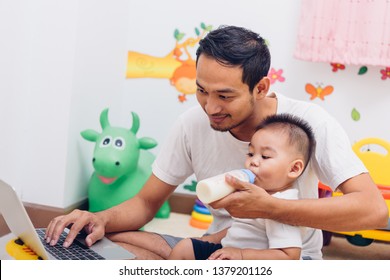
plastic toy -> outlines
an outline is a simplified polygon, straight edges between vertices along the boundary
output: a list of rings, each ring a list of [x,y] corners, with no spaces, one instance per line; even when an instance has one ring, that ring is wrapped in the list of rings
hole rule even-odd
[[[207,229],[210,225],[213,219],[213,218],[207,207],[198,199],[197,198],[191,214],[190,225],[196,228],[203,229]]]
[[[390,143],[378,138],[367,138],[361,140],[354,144],[352,148],[357,155],[364,163],[375,183],[376,183],[384,198],[388,208],[390,209],[390,172],[389,174],[390,166]],[[367,230],[348,232],[336,232],[346,236],[346,239],[352,244],[359,246],[369,246],[374,240],[390,242],[390,212],[388,226],[382,229]],[[320,197],[331,196],[339,196],[343,194],[340,192],[332,192],[330,188],[320,182],[319,185],[319,189]],[[363,152],[362,147],[373,145],[379,146],[387,152],[384,154],[368,149]],[[324,245],[328,245],[331,239],[332,232],[323,231],[324,241]]]
[[[24,244],[24,242],[20,239],[11,239],[6,245],[6,250],[8,254],[12,257],[17,260],[40,260],[43,258],[40,258],[37,254]]]
[[[363,162],[368,170],[375,183],[381,186],[390,186],[390,143],[382,139],[376,138],[367,138],[359,141],[352,146],[352,148],[354,151]],[[370,150],[362,151],[362,147],[367,146],[372,146],[376,145],[383,148],[387,152],[384,154]]]
[[[137,138],[135,134],[139,131],[140,121],[138,115],[132,111],[133,123],[131,129],[111,126],[108,119],[108,109],[104,109],[100,116],[100,122],[102,129],[101,133],[91,130],[86,130],[81,133],[82,137],[87,140],[96,143],[93,156],[93,163],[94,171],[89,182],[88,189],[89,211],[94,212],[104,210],[121,203],[137,194],[151,174],[151,166],[155,158],[153,154],[146,150],[156,147],[157,143],[154,139],[147,137]],[[170,206],[166,200],[155,216],[159,218],[168,218],[170,214]]]

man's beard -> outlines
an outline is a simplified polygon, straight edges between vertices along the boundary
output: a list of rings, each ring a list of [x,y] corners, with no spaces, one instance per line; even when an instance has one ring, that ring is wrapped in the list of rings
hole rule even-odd
[[[222,132],[226,132],[231,130],[241,125],[245,122],[245,119],[240,122],[235,124],[233,124],[232,125],[225,127],[221,127],[215,126],[212,124],[210,124],[211,128],[215,130],[216,131]]]
[[[226,127],[220,127],[216,126],[211,123],[210,124],[211,128],[215,130],[215,131],[226,132],[231,130],[243,124],[247,119],[247,117],[239,122]],[[255,105],[254,101],[251,98],[249,104],[252,110],[254,110],[253,109]],[[227,115],[229,116],[230,119],[231,117],[231,115]],[[204,110],[206,113],[206,114],[208,113]]]

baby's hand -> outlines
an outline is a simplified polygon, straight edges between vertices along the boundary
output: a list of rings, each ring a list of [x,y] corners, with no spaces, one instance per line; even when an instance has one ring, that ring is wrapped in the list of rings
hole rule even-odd
[[[217,250],[212,254],[211,254],[208,259],[211,260],[242,260],[242,256],[241,249],[229,247],[228,247]]]

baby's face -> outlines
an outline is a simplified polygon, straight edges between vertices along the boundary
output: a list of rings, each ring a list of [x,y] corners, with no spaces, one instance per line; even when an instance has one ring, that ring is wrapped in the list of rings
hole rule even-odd
[[[256,176],[254,184],[261,187],[270,192],[281,190],[291,183],[291,180],[288,176],[292,163],[296,157],[294,148],[289,146],[287,140],[287,135],[277,130],[265,128],[258,131],[254,134],[249,145],[249,150],[245,164],[246,168],[251,170]]]

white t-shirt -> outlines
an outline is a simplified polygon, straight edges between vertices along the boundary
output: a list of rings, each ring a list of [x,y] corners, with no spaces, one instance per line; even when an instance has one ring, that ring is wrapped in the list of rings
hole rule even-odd
[[[260,218],[256,219],[245,219],[233,218],[233,222],[226,235],[222,240],[221,243],[223,247],[227,247],[261,249],[277,248],[302,247],[302,235],[304,234],[305,228],[283,224],[273,220]],[[298,189],[287,189],[287,190],[273,194],[274,197],[284,199],[298,199]]]
[[[239,141],[228,132],[221,132],[213,130],[210,126],[208,117],[200,106],[195,106],[184,113],[178,119],[161,149],[153,165],[153,173],[161,180],[172,185],[180,185],[184,180],[194,173],[198,181],[227,172],[231,170],[243,168],[248,150],[248,142]],[[272,93],[268,95],[278,99],[277,114],[286,113],[295,115],[305,120],[312,126],[316,140],[316,149],[305,171],[298,179],[293,187],[299,189],[300,198],[318,198],[318,180],[334,189],[340,184],[346,180],[367,171],[363,164],[351,149],[351,144],[345,132],[335,119],[319,106],[315,104],[291,99],[279,94]],[[322,234],[320,230],[311,229],[306,231],[303,241],[302,256],[309,256],[314,259],[322,259]],[[213,233],[230,226],[233,221],[225,209],[217,210],[209,208],[214,218],[207,233]]]

